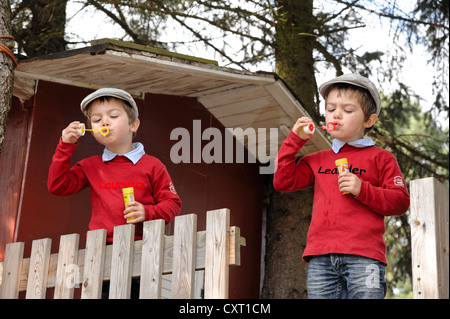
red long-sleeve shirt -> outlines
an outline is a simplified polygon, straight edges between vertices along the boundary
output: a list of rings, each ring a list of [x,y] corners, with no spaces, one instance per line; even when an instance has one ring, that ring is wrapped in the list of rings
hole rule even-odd
[[[86,187],[90,187],[90,194],[92,210],[92,214],[89,226],[89,230],[100,229],[107,229],[107,242],[112,242],[114,226],[126,224],[123,211],[125,210],[122,188],[133,187],[135,200],[145,206],[145,220],[163,219],[168,223],[181,212],[181,201],[175,190],[171,179],[165,167],[157,158],[144,154],[135,165],[127,158],[123,156],[116,156],[112,161],[102,162],[102,156],[94,156],[81,160],[70,168],[70,159],[77,144],[65,143],[60,140],[50,165],[48,177],[48,189],[52,194],[62,196],[76,193]],[[137,223],[135,230],[135,240],[142,239],[142,223]]]
[[[312,217],[307,237],[307,245],[303,254],[304,261],[308,261],[310,256],[331,253],[338,253],[359,255],[375,259],[387,264],[385,253],[386,247],[383,237],[385,230],[384,216],[401,215],[407,211],[410,202],[409,195],[397,162],[392,153],[375,146],[358,148],[345,144],[337,154],[331,149],[322,151],[304,156],[295,163],[297,153],[306,142],[291,131],[279,150],[273,184],[275,189],[286,192],[314,187],[314,200]],[[338,171],[335,165],[335,161],[341,158],[347,158],[352,173],[357,175],[361,180],[361,191],[355,198],[352,194],[344,195],[338,189]]]

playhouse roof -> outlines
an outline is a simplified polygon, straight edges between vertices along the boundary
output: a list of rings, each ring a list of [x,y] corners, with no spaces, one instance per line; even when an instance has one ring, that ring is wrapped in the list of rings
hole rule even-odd
[[[297,119],[302,116],[308,116],[300,101],[292,92],[284,81],[274,73],[242,71],[218,66],[217,62],[111,39],[93,41],[91,46],[21,61],[15,71],[14,95],[25,100],[33,96],[36,80],[42,80],[95,89],[103,87],[116,87],[126,90],[136,97],[143,97],[145,93],[150,93],[194,97],[203,105],[227,128],[254,128],[257,134],[259,128],[267,128],[267,151],[270,141],[268,134],[270,128],[278,128],[278,145],[272,145],[272,149],[278,149],[282,142]],[[301,154],[306,154],[329,148],[331,144],[321,132],[316,132],[316,136],[302,148]],[[246,145],[250,152],[257,149]],[[256,154],[252,155],[260,159]]]

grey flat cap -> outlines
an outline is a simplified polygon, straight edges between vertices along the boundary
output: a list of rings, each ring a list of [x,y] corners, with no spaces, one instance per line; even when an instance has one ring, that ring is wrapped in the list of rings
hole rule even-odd
[[[94,100],[101,97],[108,97],[106,96],[117,98],[125,101],[129,103],[134,111],[137,119],[138,115],[138,109],[136,104],[134,100],[131,95],[127,92],[123,90],[115,88],[102,88],[93,92],[84,98],[81,103],[81,110],[87,117],[87,112],[86,107]]]
[[[378,117],[381,109],[381,100],[379,92],[376,87],[369,79],[358,74],[345,74],[328,81],[324,83],[319,87],[319,91],[321,95],[325,98],[325,94],[326,94],[330,86],[337,83],[345,83],[357,86],[368,90],[375,102],[376,106],[376,114]]]

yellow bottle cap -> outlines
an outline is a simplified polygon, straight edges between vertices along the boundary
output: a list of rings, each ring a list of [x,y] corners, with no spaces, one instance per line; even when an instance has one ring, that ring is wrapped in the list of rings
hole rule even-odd
[[[335,165],[338,166],[345,164],[348,164],[348,162],[347,158],[342,158],[340,159],[339,159],[335,161]]]
[[[130,188],[123,188],[122,191],[123,194],[129,194],[134,192],[134,191],[133,187],[128,187]]]

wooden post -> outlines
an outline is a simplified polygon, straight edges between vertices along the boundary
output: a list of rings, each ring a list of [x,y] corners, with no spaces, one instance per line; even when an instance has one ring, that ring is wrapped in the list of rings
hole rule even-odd
[[[412,255],[413,297],[421,299],[445,299],[449,298],[449,197],[448,188],[433,178],[424,178],[426,179],[415,180],[410,182],[411,202],[411,223]]]

